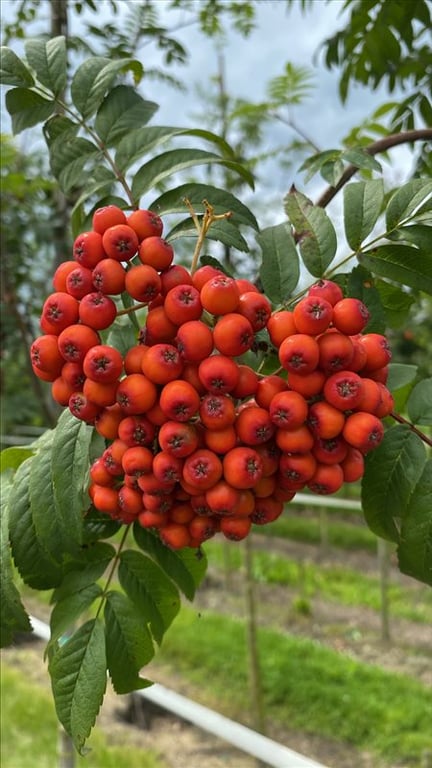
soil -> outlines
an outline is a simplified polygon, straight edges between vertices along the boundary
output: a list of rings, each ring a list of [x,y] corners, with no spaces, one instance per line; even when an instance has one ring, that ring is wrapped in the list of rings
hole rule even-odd
[[[256,601],[259,622],[300,636],[311,637],[336,650],[353,658],[413,677],[427,685],[432,685],[432,666],[431,662],[432,632],[430,626],[391,617],[391,641],[382,641],[380,619],[376,612],[365,608],[346,606],[317,598],[309,600],[311,613],[304,615],[295,608],[298,591],[272,585],[256,584]],[[158,753],[165,768],[258,768],[257,761],[220,740],[134,696],[116,696],[109,688],[98,721],[111,743],[125,743]],[[401,762],[390,765],[365,752],[361,752],[339,742],[288,729],[280,730],[269,728],[266,734],[293,750],[331,768],[406,768]],[[240,616],[245,614],[245,601],[240,573],[230,573],[230,590],[225,589],[222,575],[211,567],[194,603],[197,611],[214,610]],[[272,538],[272,551],[276,546],[290,558],[339,565],[377,575],[377,557],[368,553],[328,550],[324,553],[314,546],[283,540],[277,542]],[[48,686],[48,677],[42,660],[44,643],[37,641],[23,648],[13,647],[2,651],[3,661],[21,667],[30,678]],[[201,692],[186,679],[156,660],[147,672],[150,679],[204,704]],[[412,591],[412,600],[416,599],[417,582],[403,576],[392,564],[390,578],[392,582],[401,583]],[[253,536],[254,547],[266,547],[269,543],[265,536]],[[32,608],[29,604],[28,609],[44,620],[40,606]]]

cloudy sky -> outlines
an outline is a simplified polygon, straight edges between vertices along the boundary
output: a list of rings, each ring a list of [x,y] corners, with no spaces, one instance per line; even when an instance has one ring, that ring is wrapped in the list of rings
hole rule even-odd
[[[338,96],[338,72],[325,69],[318,51],[321,42],[345,25],[346,16],[343,12],[343,0],[314,0],[311,9],[303,14],[299,1],[288,10],[285,0],[256,0],[256,27],[247,39],[233,30],[227,30],[223,46],[226,88],[233,97],[258,102],[266,99],[266,86],[270,79],[281,74],[287,61],[311,68],[316,86],[311,95],[302,105],[293,108],[292,117],[321,149],[337,148],[341,140],[353,126],[361,123],[377,106],[388,98],[384,91],[373,93],[359,87],[353,87],[346,105],[342,105]],[[158,124],[193,126],[200,125],[198,116],[204,108],[197,96],[197,89],[207,88],[217,71],[217,62],[220,49],[200,32],[197,26],[189,25],[173,33],[189,52],[188,65],[168,68],[169,73],[188,83],[188,94],[180,93],[159,82],[143,80],[141,88],[146,97],[157,102],[161,107],[154,120]],[[262,167],[260,190],[271,189],[281,198],[293,181],[297,181],[296,170],[298,162],[288,171],[281,171],[278,164],[273,162]],[[169,0],[155,0],[163,23],[169,29],[175,28],[190,17],[183,8],[178,11],[168,10]],[[270,150],[295,138],[295,134],[281,124],[273,123],[266,132],[265,149]],[[97,0],[99,15],[87,14],[89,21],[100,26],[114,20],[109,0]],[[145,67],[161,66],[161,55],[152,44],[140,49],[139,55]],[[3,22],[16,14],[16,0],[1,0]],[[70,13],[70,32],[79,36],[83,32],[82,17]],[[44,18],[38,29],[45,32],[49,25],[49,2],[42,0],[41,7]],[[399,173],[409,162],[408,156],[402,150],[397,158],[396,167],[390,173]],[[312,196],[325,186],[317,177],[307,191]],[[123,0],[119,3],[122,15],[126,13],[135,0]],[[22,53],[22,46],[16,43],[15,48],[18,53]],[[201,0],[193,0],[198,7]],[[32,34],[39,30],[34,28]]]

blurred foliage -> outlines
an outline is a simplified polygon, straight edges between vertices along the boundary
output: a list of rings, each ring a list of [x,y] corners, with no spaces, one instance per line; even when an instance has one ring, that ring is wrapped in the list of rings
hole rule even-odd
[[[40,311],[49,286],[53,260],[52,228],[53,198],[56,183],[47,178],[46,162],[43,155],[37,151],[27,154],[21,151],[13,140],[6,136],[1,136],[1,177],[2,195],[1,218],[1,299],[2,328],[1,333],[2,432],[6,434],[12,426],[18,424],[39,424],[47,422],[49,404],[45,400],[41,403],[33,387],[38,385],[29,365],[27,348],[38,331],[36,318]]]

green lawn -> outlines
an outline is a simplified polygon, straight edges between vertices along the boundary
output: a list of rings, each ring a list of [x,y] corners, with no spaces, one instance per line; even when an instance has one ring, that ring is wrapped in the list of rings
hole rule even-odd
[[[405,676],[389,673],[377,667],[355,661],[316,642],[280,634],[273,630],[260,629],[259,642],[266,713],[268,720],[289,728],[295,728],[349,744],[361,749],[372,751],[384,758],[418,766],[423,751],[432,748],[432,690]],[[244,625],[240,621],[207,612],[203,614],[185,607],[165,637],[160,656],[197,685],[203,697],[217,708],[224,707],[232,717],[242,720],[249,709],[248,673]]]
[[[255,580],[264,583],[290,586],[301,590],[302,596],[309,599],[319,597],[350,606],[363,606],[379,611],[381,602],[380,584],[378,578],[365,575],[358,571],[347,568],[294,560],[290,558],[255,548],[253,554],[253,569]],[[417,585],[414,598],[413,591],[393,583],[388,589],[391,616],[424,623],[432,622],[432,592],[427,586]],[[224,567],[224,544],[216,540],[212,540],[206,543],[205,548],[210,564],[219,568]],[[229,551],[229,562],[232,568],[239,568],[242,563],[242,550],[238,547],[231,547]]]
[[[320,523],[318,517],[301,516],[301,514],[288,514],[289,506],[287,512],[270,525],[261,527],[258,532],[270,538],[274,536],[291,539],[297,541],[319,545],[321,541],[321,534]],[[369,552],[377,552],[377,537],[366,527],[347,522],[335,521],[331,516],[330,510],[327,515],[326,529],[328,538],[328,544],[335,548],[351,550],[365,550]]]
[[[58,764],[58,748],[59,728],[52,698],[49,691],[34,682],[29,682],[22,671],[2,663],[1,698],[1,768],[53,768]],[[88,746],[92,751],[85,757],[81,757],[76,754],[75,765],[84,768],[166,768],[165,764],[152,752],[139,750],[126,744],[109,745],[104,734],[96,726],[88,742]]]

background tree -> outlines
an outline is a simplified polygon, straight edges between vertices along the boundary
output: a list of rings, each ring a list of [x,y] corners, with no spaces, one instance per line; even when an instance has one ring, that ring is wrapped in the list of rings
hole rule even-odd
[[[180,544],[123,517],[116,507],[108,518],[88,493],[88,472],[93,459],[108,450],[92,426],[76,419],[66,408],[54,428],[26,450],[3,453],[7,487],[4,521],[16,567],[25,583],[38,590],[54,589],[48,657],[58,715],[80,752],[83,748],[104,696],[107,669],[118,693],[147,685],[139,674],[178,612],[180,592],[191,599],[205,572],[205,557],[183,545],[196,542],[184,524]],[[233,193],[210,184],[186,182],[178,185],[179,174],[197,166],[222,167],[252,185],[253,178],[224,137],[205,130],[149,125],[158,105],[143,98],[136,88],[144,73],[140,60],[127,56],[93,56],[81,62],[69,78],[65,37],[27,39],[23,59],[11,47],[3,51],[3,82],[7,87],[6,104],[15,134],[42,123],[53,175],[71,205],[72,236],[92,226],[94,210],[110,202],[127,211],[144,206],[176,220],[165,238],[175,244],[185,236],[197,240],[190,270],[194,273],[206,238],[248,254],[248,237],[259,229],[255,216]],[[431,129],[417,127],[386,135],[381,142],[321,152],[302,164],[308,178],[319,172],[329,186],[315,203],[292,184],[284,199],[284,218],[259,230],[255,239],[261,251],[260,282],[273,310],[294,308],[311,283],[323,278],[337,282],[350,298],[361,299],[371,314],[365,332],[383,335],[388,327],[403,327],[411,307],[432,294],[432,264],[430,247],[432,186],[429,180],[418,176],[390,191],[385,188],[377,155],[402,142],[423,142],[431,138]],[[379,447],[366,457],[361,493],[366,522],[378,536],[394,543],[402,572],[431,584],[431,483],[428,428],[431,424],[431,380],[419,377],[415,367],[391,366],[388,382],[400,409],[393,412],[390,398],[381,417],[389,417]],[[103,339],[123,354],[136,344],[141,324],[148,322],[147,310],[127,292],[117,299],[116,318]],[[6,545],[3,550],[7,575],[4,588],[4,641],[8,643],[17,629],[28,629],[28,617],[20,602]],[[241,359],[247,364],[252,354],[256,370],[281,373],[279,354],[264,327],[257,333],[256,348]],[[287,92],[287,81],[274,83],[268,94],[279,118]],[[342,232],[338,233],[326,206],[340,191]],[[223,7],[236,11],[237,4],[208,3],[211,33]],[[117,572],[122,591],[110,589]],[[74,632],[66,644],[60,638],[73,627]],[[117,548],[106,541],[118,532]],[[200,143],[199,147],[182,143],[185,139]],[[296,72],[286,66],[285,79]],[[224,97],[221,114],[226,121]],[[133,547],[126,548],[133,532]],[[185,217],[185,197],[190,215]]]

